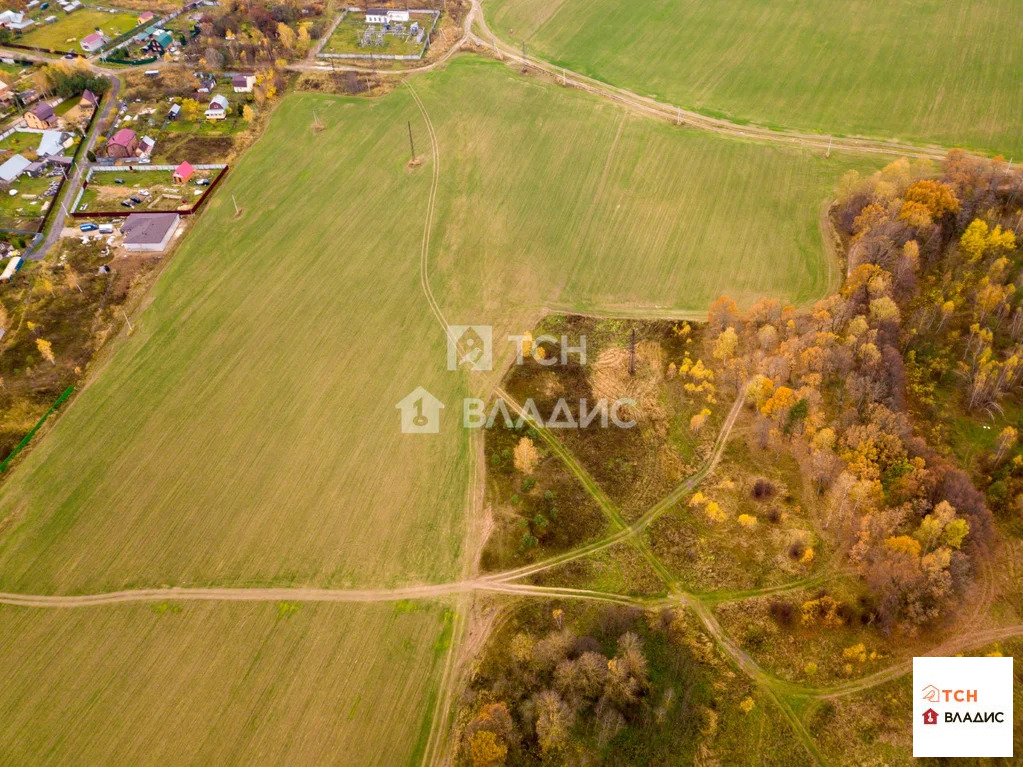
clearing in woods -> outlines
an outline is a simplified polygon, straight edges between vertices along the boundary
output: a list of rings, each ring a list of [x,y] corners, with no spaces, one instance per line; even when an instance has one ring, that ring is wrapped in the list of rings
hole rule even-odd
[[[489,24],[500,37],[516,45],[525,39],[529,52],[586,75],[707,114],[807,130],[931,142],[1018,155],[1023,151],[1023,93],[1018,86],[1023,50],[1015,43],[1016,27],[1004,21],[1015,17],[1019,7],[1015,0],[821,0],[763,0],[759,2],[651,0],[636,4],[613,0],[489,0],[484,5]]]
[[[426,126],[408,89],[372,101],[300,93],[284,98],[264,135],[232,172],[164,271],[131,336],[116,344],[75,402],[7,480],[0,503],[0,590],[27,593],[78,593],[161,585],[382,587],[454,580],[459,569],[471,465],[459,400],[469,389],[466,378],[446,371],[445,335],[425,301],[420,280],[420,247],[433,169]],[[765,294],[806,302],[831,285],[817,226],[821,204],[846,169],[880,164],[733,140],[643,121],[591,96],[520,78],[500,64],[463,57],[415,82],[440,141],[440,184],[429,269],[431,284],[449,323],[494,322],[502,330],[524,331],[546,304],[593,310],[627,308],[701,311],[722,290],[746,300]],[[265,705],[293,715],[301,688],[277,665],[306,654],[273,637],[306,618],[307,642],[336,657],[300,661],[306,688],[319,683],[323,697],[308,701],[305,717],[330,720],[342,749],[374,730],[410,748],[426,706],[421,688],[437,685],[432,665],[412,673],[391,656],[444,645],[449,625],[432,616],[431,629],[373,618],[375,608],[305,606],[286,623],[253,616],[259,607],[187,606],[155,623],[143,606],[38,613],[0,607],[1,633],[29,659],[51,657],[53,636],[75,653],[67,675],[36,660],[0,693],[0,713],[28,707],[38,718],[2,716],[0,743],[13,743],[31,720],[39,727],[32,753],[79,745],[63,733],[68,717],[43,719],[34,688],[101,696],[104,705],[90,715],[120,730],[120,698],[129,689],[138,739],[96,736],[82,747],[98,761],[123,761],[104,747],[159,756],[160,720],[174,683],[207,706],[206,695],[253,696],[255,712],[234,711],[251,738],[272,745],[291,737],[288,717],[267,715]],[[401,436],[395,403],[420,384],[447,403],[439,435]],[[245,757],[244,738],[220,743],[214,716],[188,717],[178,709],[175,725],[204,747],[196,753]],[[237,649],[212,683],[179,672],[205,673],[203,640]],[[364,653],[375,672],[340,681],[337,643]],[[399,700],[407,730],[349,712],[361,701],[382,712]],[[411,120],[424,162],[409,170],[406,120]],[[235,609],[275,634],[265,639],[247,634]],[[148,676],[141,690],[124,681],[142,667]],[[5,678],[24,663],[5,651]],[[236,220],[232,195],[245,213]]]

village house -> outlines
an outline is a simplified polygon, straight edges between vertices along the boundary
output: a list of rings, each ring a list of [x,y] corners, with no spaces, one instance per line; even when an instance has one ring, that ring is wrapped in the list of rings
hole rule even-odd
[[[156,140],[148,136],[143,136],[140,142],[137,154],[141,157],[149,157],[155,148]]]
[[[34,23],[32,19],[26,18],[24,13],[7,10],[0,13],[0,27],[5,27],[13,31],[23,31]]]
[[[74,138],[70,133],[54,130],[48,130],[40,134],[40,142],[35,153],[41,158],[64,154],[65,150],[71,147],[74,142]]]
[[[94,109],[98,107],[99,101],[98,97],[90,90],[86,89],[82,94],[78,106],[84,109]]]
[[[52,107],[47,102],[40,102],[25,113],[24,117],[27,126],[32,129],[41,130],[46,130],[57,126],[58,120]]]
[[[121,229],[124,236],[123,246],[126,251],[147,251],[156,252],[165,250],[178,226],[180,219],[177,213],[166,212],[162,213],[130,213]]]
[[[0,181],[10,183],[17,179],[31,164],[31,161],[19,154],[16,154],[1,165],[0,166]]]
[[[105,150],[106,156],[112,158],[129,158],[135,156],[139,147],[139,142],[135,132],[131,129],[123,128],[116,132],[107,143]]]
[[[150,11],[146,11],[138,16],[138,24],[143,25],[147,24],[155,18],[155,14]]]
[[[90,53],[98,51],[107,43],[107,39],[102,32],[95,32],[83,38],[80,42],[80,46],[85,52]]]
[[[232,85],[235,93],[247,93],[252,92],[256,79],[254,75],[237,74],[232,79]]]
[[[226,118],[229,105],[227,98],[222,95],[216,95],[210,102],[209,107],[205,112],[205,118],[208,120],[222,120]]]
[[[145,49],[153,53],[160,55],[164,54],[173,44],[173,38],[170,32],[166,30],[158,30],[146,46]]]
[[[174,171],[172,175],[172,182],[178,184],[185,184],[194,175],[195,169],[189,162],[183,161]]]

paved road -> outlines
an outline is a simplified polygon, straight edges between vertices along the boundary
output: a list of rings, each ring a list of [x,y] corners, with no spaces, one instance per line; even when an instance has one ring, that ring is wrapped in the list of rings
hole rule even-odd
[[[52,246],[60,239],[67,215],[66,211],[72,205],[75,196],[82,182],[83,170],[87,163],[87,153],[92,150],[99,134],[100,125],[109,115],[117,100],[121,85],[120,79],[113,75],[107,75],[111,82],[111,87],[103,97],[100,113],[94,120],[89,133],[85,139],[85,145],[79,153],[79,161],[74,164],[72,176],[66,181],[62,189],[60,199],[54,199],[53,205],[58,206],[51,213],[48,233],[43,241],[26,255],[31,260],[43,260]]]

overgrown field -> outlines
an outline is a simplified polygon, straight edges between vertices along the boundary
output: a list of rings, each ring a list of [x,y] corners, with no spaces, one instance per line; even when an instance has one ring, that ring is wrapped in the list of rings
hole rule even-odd
[[[400,765],[412,762],[426,735],[432,691],[446,644],[449,615],[440,605],[325,605],[282,603],[167,603],[97,607],[69,611],[0,607],[0,723],[0,750],[5,764],[377,764]]]
[[[281,104],[267,132],[222,185],[167,268],[134,331],[5,485],[0,510],[9,527],[0,542],[0,588],[64,592],[165,584],[371,585],[450,580],[458,569],[468,473],[467,436],[459,426],[464,379],[446,371],[445,336],[424,300],[419,275],[419,250],[433,159],[409,170],[406,120],[412,120],[419,150],[428,145],[426,128],[404,88],[375,102],[296,94]],[[519,78],[498,64],[465,58],[417,82],[440,139],[440,190],[429,277],[451,323],[492,322],[510,329],[548,303],[582,307],[659,306],[700,311],[721,290],[747,300],[757,293],[807,301],[829,285],[818,229],[819,205],[851,162],[716,138],[634,120],[592,98]],[[401,435],[396,403],[420,384],[447,403],[439,436]]]
[[[1020,155],[1023,97],[1018,85],[1023,53],[1014,40],[1019,6],[1012,0],[894,0],[882,3],[865,0],[762,0],[753,3],[730,0],[649,0],[636,4],[615,0],[489,0],[483,6],[497,35],[516,44],[524,39],[532,52],[593,77],[710,114],[828,133],[862,134],[926,141]]]

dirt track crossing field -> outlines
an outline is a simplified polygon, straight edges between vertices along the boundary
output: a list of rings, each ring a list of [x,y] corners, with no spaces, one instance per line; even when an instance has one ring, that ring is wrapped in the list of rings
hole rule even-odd
[[[874,159],[822,158],[797,147],[770,147],[647,121],[597,97],[519,78],[497,63],[465,58],[376,102],[293,95],[281,105],[267,134],[236,169],[167,269],[133,336],[117,346],[80,398],[4,487],[0,516],[12,522],[0,545],[0,621],[18,649],[0,711],[16,712],[0,742],[16,742],[34,719],[45,727],[23,748],[58,755],[67,747],[105,762],[144,749],[153,724],[143,716],[123,754],[101,750],[114,738],[86,742],[62,737],[61,722],[44,716],[36,687],[55,695],[68,683],[84,708],[90,680],[113,679],[89,717],[120,709],[127,698],[157,699],[174,680],[203,701],[242,698],[222,742],[201,727],[213,718],[169,712],[177,738],[199,731],[196,757],[241,761],[250,753],[322,757],[372,754],[375,738],[398,741],[387,763],[439,759],[466,601],[471,592],[656,606],[690,604],[712,630],[698,596],[681,593],[639,536],[650,521],[692,490],[713,466],[742,403],[741,392],[707,466],[630,526],[566,450],[560,456],[621,530],[570,555],[579,557],[618,542],[632,541],[666,581],[666,597],[646,600],[609,593],[516,583],[539,566],[478,578],[464,572],[466,510],[475,466],[469,439],[457,424],[458,398],[493,386],[444,370],[447,323],[490,321],[501,331],[522,331],[551,305],[608,314],[624,308],[653,315],[697,310],[723,290],[746,302],[764,293],[807,303],[831,286],[818,226],[820,203],[844,170],[876,166]],[[395,402],[420,384],[452,405],[441,433],[425,438],[400,435]],[[721,638],[724,651],[778,701],[810,754],[815,748],[768,673],[751,667]],[[278,728],[299,712],[314,722],[335,716],[327,738]],[[432,147],[417,166],[407,165],[405,121]],[[198,679],[217,639],[238,650],[217,658],[224,675]],[[54,634],[77,648],[72,668],[52,662]],[[304,709],[288,674],[323,688]],[[198,658],[175,673],[163,663],[180,657],[177,640]],[[123,657],[99,662],[89,648],[114,646]],[[261,712],[269,698],[282,707],[280,721]],[[147,670],[141,682],[128,682],[134,663]],[[246,213],[234,220],[232,193]],[[306,150],[279,161],[298,141]],[[152,750],[153,764],[175,751]],[[312,132],[313,111],[327,128]],[[393,722],[384,714],[400,698]],[[771,188],[767,202],[752,192]]]

